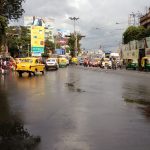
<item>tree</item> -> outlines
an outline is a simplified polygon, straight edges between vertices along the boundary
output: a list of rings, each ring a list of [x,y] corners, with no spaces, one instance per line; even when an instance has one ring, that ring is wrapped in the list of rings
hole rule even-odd
[[[28,44],[29,46],[31,42],[30,31],[27,27],[19,26],[20,27],[16,26],[11,26],[7,28],[6,36],[7,38],[7,44],[9,51],[13,57],[15,54],[19,54],[19,50],[21,55],[22,54],[27,55],[28,51]]]
[[[6,36],[6,28],[9,21],[10,20],[16,20],[18,19],[23,15],[24,11],[22,8],[22,2],[24,2],[24,0],[0,0],[0,49],[2,45],[5,45],[6,39],[5,40]]]
[[[49,53],[49,51],[52,51],[54,53],[55,49],[55,45],[54,42],[47,40],[45,42],[45,53]]]
[[[138,28],[137,26],[138,33],[136,39],[136,40],[140,40],[146,37],[146,30],[143,26],[139,26]]]
[[[124,44],[126,44],[131,41],[136,39],[138,32],[137,27],[133,26],[129,26],[131,27],[128,27],[126,31],[125,31],[123,35],[124,39],[123,38],[124,42],[123,40]]]
[[[70,48],[71,54],[73,56],[75,56],[75,46],[76,38],[74,34],[72,34],[74,33],[70,34],[68,41],[68,44]],[[83,37],[79,34],[77,34],[77,49],[79,54],[80,50],[80,45],[81,47],[80,41],[82,38]]]
[[[150,27],[146,29],[145,34],[146,37],[150,37]]]
[[[2,16],[9,20],[16,20],[18,19],[23,15],[24,11],[22,7],[22,2],[24,2],[24,0],[0,0],[0,7],[1,5],[0,10],[0,16]]]
[[[0,46],[1,46],[3,42],[4,44],[5,39],[5,35],[7,26],[7,19],[5,17],[1,16],[0,17]]]
[[[123,34],[123,38],[124,36],[123,40],[124,44],[126,44],[131,41],[136,40],[141,40],[141,39],[146,37],[146,29],[142,26],[134,27],[136,26],[131,26],[127,28],[127,29]]]

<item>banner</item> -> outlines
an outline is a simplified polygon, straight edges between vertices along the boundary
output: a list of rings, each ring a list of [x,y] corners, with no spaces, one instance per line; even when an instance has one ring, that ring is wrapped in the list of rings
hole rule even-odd
[[[69,44],[68,43],[68,39],[69,38],[65,37],[70,35],[70,31],[69,30],[61,29],[57,29],[57,43],[61,45],[61,46]]]
[[[41,56],[42,53],[44,53],[44,27],[40,26],[31,26],[31,48],[32,56]]]
[[[25,16],[24,19],[24,26],[43,26],[45,28],[53,28],[54,26],[54,19],[47,17],[32,16]]]

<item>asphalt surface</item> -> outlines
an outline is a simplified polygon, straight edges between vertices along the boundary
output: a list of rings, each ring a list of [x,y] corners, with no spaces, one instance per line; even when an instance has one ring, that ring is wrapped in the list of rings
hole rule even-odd
[[[25,75],[20,79],[16,73],[10,73],[9,75],[1,76],[0,83],[0,121],[4,122],[13,117],[19,118],[23,123],[24,127],[33,135],[37,135],[41,137],[41,141],[35,150],[150,150],[150,74],[143,72],[120,70],[102,70],[98,68],[88,68],[73,66],[66,68],[61,68],[57,71],[52,71],[46,72],[44,76],[39,74],[35,77],[29,77]]]

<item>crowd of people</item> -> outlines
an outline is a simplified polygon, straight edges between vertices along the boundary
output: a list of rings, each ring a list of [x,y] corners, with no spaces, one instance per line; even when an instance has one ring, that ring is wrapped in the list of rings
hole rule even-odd
[[[12,59],[14,58],[8,57],[3,57],[5,58],[0,58],[0,73],[4,74],[10,71],[11,70],[15,70],[15,66],[16,66],[15,60]]]

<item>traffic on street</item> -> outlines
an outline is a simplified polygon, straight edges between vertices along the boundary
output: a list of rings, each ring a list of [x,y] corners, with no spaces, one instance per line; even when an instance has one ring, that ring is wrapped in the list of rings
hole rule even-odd
[[[0,0],[0,150],[150,150],[150,1],[144,0],[128,0],[124,1],[116,0],[92,0],[71,0],[50,0]]]
[[[71,150],[75,149],[84,150],[97,150],[101,149],[106,150],[119,149],[126,150],[134,149],[143,150],[149,150],[149,142],[150,138],[149,134],[150,130],[149,126],[150,122],[150,87],[149,82],[150,78],[149,73],[121,70],[110,70],[94,68],[89,68],[82,66],[71,65],[66,68],[61,68],[57,71],[48,71],[43,75],[37,72],[36,76],[28,77],[27,72],[21,77],[18,76],[17,72],[12,72],[8,74],[0,76],[0,94],[1,98],[0,105],[0,122],[1,120],[0,133],[7,136],[5,130],[9,131],[10,126],[19,124],[30,136],[27,138],[26,142],[39,142],[35,149],[40,150]],[[0,146],[6,148],[9,144],[7,142],[7,146],[1,144]],[[20,134],[24,133],[22,130]]]

